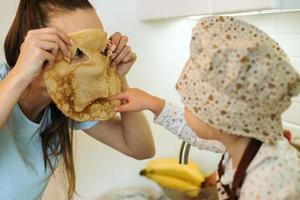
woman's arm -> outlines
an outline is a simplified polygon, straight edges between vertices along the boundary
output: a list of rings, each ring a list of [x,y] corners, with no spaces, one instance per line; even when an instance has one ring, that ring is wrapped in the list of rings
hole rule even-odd
[[[2,128],[8,117],[12,111],[12,110],[16,104],[22,93],[24,91],[28,84],[20,75],[16,70],[12,70],[6,77],[4,80],[0,81],[0,114],[0,128]]]
[[[120,113],[121,117],[115,117],[112,119],[105,122],[100,122],[95,126],[89,129],[85,130],[86,133],[105,144],[127,155],[137,159],[144,159],[148,158],[153,157],[155,153],[155,149],[153,140],[151,130],[147,121],[145,117],[142,112],[130,112],[126,113]],[[128,85],[125,76],[128,72],[137,58],[136,54],[132,51],[130,46],[127,45],[128,40],[127,36],[125,36],[119,33],[115,33],[111,38],[112,42],[112,49],[113,54],[112,59],[112,67],[116,67],[118,75],[122,78],[122,91],[128,90]]]
[[[105,122],[100,122],[95,126],[91,128],[84,131],[91,136],[105,144],[131,157],[138,159],[145,159],[153,157],[155,153],[155,149],[152,135],[151,130],[147,121],[143,113],[141,112],[126,112],[121,113],[121,117],[115,117],[112,119]],[[128,89],[128,85],[125,79],[123,79],[123,90]]]
[[[28,32],[24,42],[22,45],[20,54],[17,61],[16,65],[0,83],[0,129],[4,125],[13,108],[17,103],[19,99],[24,91],[34,78],[36,78],[41,72],[43,67],[51,67],[54,63],[55,57],[59,49],[64,53],[65,57],[69,57],[68,50],[66,45],[71,43],[66,35],[66,34],[59,30],[54,28],[45,28],[41,29],[33,30]]]

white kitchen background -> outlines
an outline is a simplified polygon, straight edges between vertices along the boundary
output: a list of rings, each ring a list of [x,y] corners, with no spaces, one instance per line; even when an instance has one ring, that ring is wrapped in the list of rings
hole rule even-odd
[[[197,22],[189,18],[177,18],[144,22],[139,19],[137,0],[91,0],[95,7],[107,31],[111,34],[118,31],[128,35],[132,47],[138,55],[138,60],[128,76],[129,83],[133,87],[138,87],[175,103],[180,104],[179,98],[174,88],[176,81],[189,54],[189,44],[192,28]],[[111,189],[138,186],[148,186],[157,188],[153,183],[139,176],[139,172],[147,161],[139,161],[126,157],[80,132],[76,132],[75,150],[77,177],[77,191],[80,196],[76,199],[95,199]],[[295,67],[300,72],[300,11],[295,12],[239,16],[239,18],[255,25],[271,35],[282,47],[286,51]],[[171,134],[162,128],[152,124],[153,117],[150,113],[146,113],[152,128],[156,144],[157,153],[155,157],[178,156],[180,141]],[[5,61],[3,50],[4,39],[16,10],[19,0],[6,1],[0,0],[0,17],[1,21],[0,36],[0,61]],[[284,124],[296,134],[300,135],[300,97],[294,99],[293,104],[283,117]],[[214,171],[220,155],[192,149],[190,158],[198,162],[206,173]],[[44,200],[57,199],[65,199],[63,181],[59,172],[56,177],[51,181],[44,196]]]

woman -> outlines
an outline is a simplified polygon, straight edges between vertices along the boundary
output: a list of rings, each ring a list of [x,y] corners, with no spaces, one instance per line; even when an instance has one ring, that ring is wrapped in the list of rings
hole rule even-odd
[[[5,52],[7,63],[0,66],[0,175],[0,199],[41,199],[44,190],[61,156],[66,169],[69,185],[68,198],[71,199],[75,190],[75,177],[72,150],[72,131],[68,130],[69,119],[58,110],[51,100],[45,87],[41,73],[45,68],[52,67],[56,56],[60,50],[65,58],[70,58],[68,47],[72,43],[66,34],[88,28],[102,28],[101,22],[92,6],[88,0],[21,0],[15,18],[6,38],[5,45]],[[138,159],[144,159],[152,157],[155,152],[151,131],[147,122],[142,113],[122,113],[121,117],[117,117],[105,122],[88,122],[80,123],[74,122],[72,129],[81,129],[86,133],[103,143],[131,157]],[[116,32],[111,38],[112,42],[112,67],[117,67],[117,72],[122,78],[123,86],[122,90],[126,90],[128,86],[125,76],[135,61],[136,55],[127,44],[127,37]]]

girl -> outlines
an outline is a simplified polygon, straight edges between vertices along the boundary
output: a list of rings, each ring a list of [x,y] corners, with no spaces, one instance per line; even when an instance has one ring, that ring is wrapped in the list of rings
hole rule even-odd
[[[129,111],[139,111],[147,109],[153,112],[155,116],[155,122],[163,126],[185,141],[201,148],[224,153],[218,167],[217,186],[220,199],[227,200],[239,199],[244,200],[268,200],[299,199],[300,193],[300,159],[298,151],[291,146],[283,137],[283,130],[281,120],[281,114],[291,105],[291,98],[299,93],[300,87],[300,78],[291,65],[286,55],[277,44],[265,33],[246,23],[231,17],[208,17],[202,19],[194,29],[191,44],[190,57],[177,83],[176,87],[186,108],[182,109],[137,89],[131,89],[110,99],[122,99],[124,103],[115,110],[122,112]]]
[[[62,157],[67,174],[69,186],[68,197],[72,198],[75,188],[75,177],[72,150],[72,133],[68,127],[69,121],[56,107],[52,102],[48,94],[41,74],[45,68],[53,65],[56,56],[60,50],[66,58],[70,58],[69,47],[72,43],[66,34],[84,29],[97,28],[102,28],[102,24],[88,0],[21,0],[15,18],[6,38],[5,45],[5,53],[7,62],[0,65],[0,178],[0,199],[12,200],[21,199],[27,200],[40,199],[51,175]],[[111,120],[104,122],[94,122],[74,123],[72,129],[83,129],[85,133],[121,152],[136,159],[144,159],[154,156],[154,147],[151,132],[147,122],[142,113],[125,113],[115,117]],[[111,38],[112,42],[112,67],[117,67],[117,72],[123,79],[123,90],[128,88],[125,76],[136,59],[136,55],[127,44],[127,37],[116,32]]]

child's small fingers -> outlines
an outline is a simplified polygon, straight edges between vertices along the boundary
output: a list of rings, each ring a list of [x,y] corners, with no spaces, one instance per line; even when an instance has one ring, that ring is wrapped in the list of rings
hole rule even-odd
[[[123,99],[123,95],[121,94],[117,95],[116,95],[108,97],[108,99],[109,101],[114,100],[119,100]]]
[[[114,100],[118,100],[119,99],[118,96],[112,96],[108,97],[109,102],[110,101]]]
[[[124,105],[117,106],[115,109],[116,112],[123,112],[130,111],[129,106],[128,104],[122,104]]]
[[[108,97],[108,100],[111,100],[109,101],[114,100],[120,100],[124,99],[127,100],[127,96],[126,92],[123,92],[117,95],[115,95]]]

